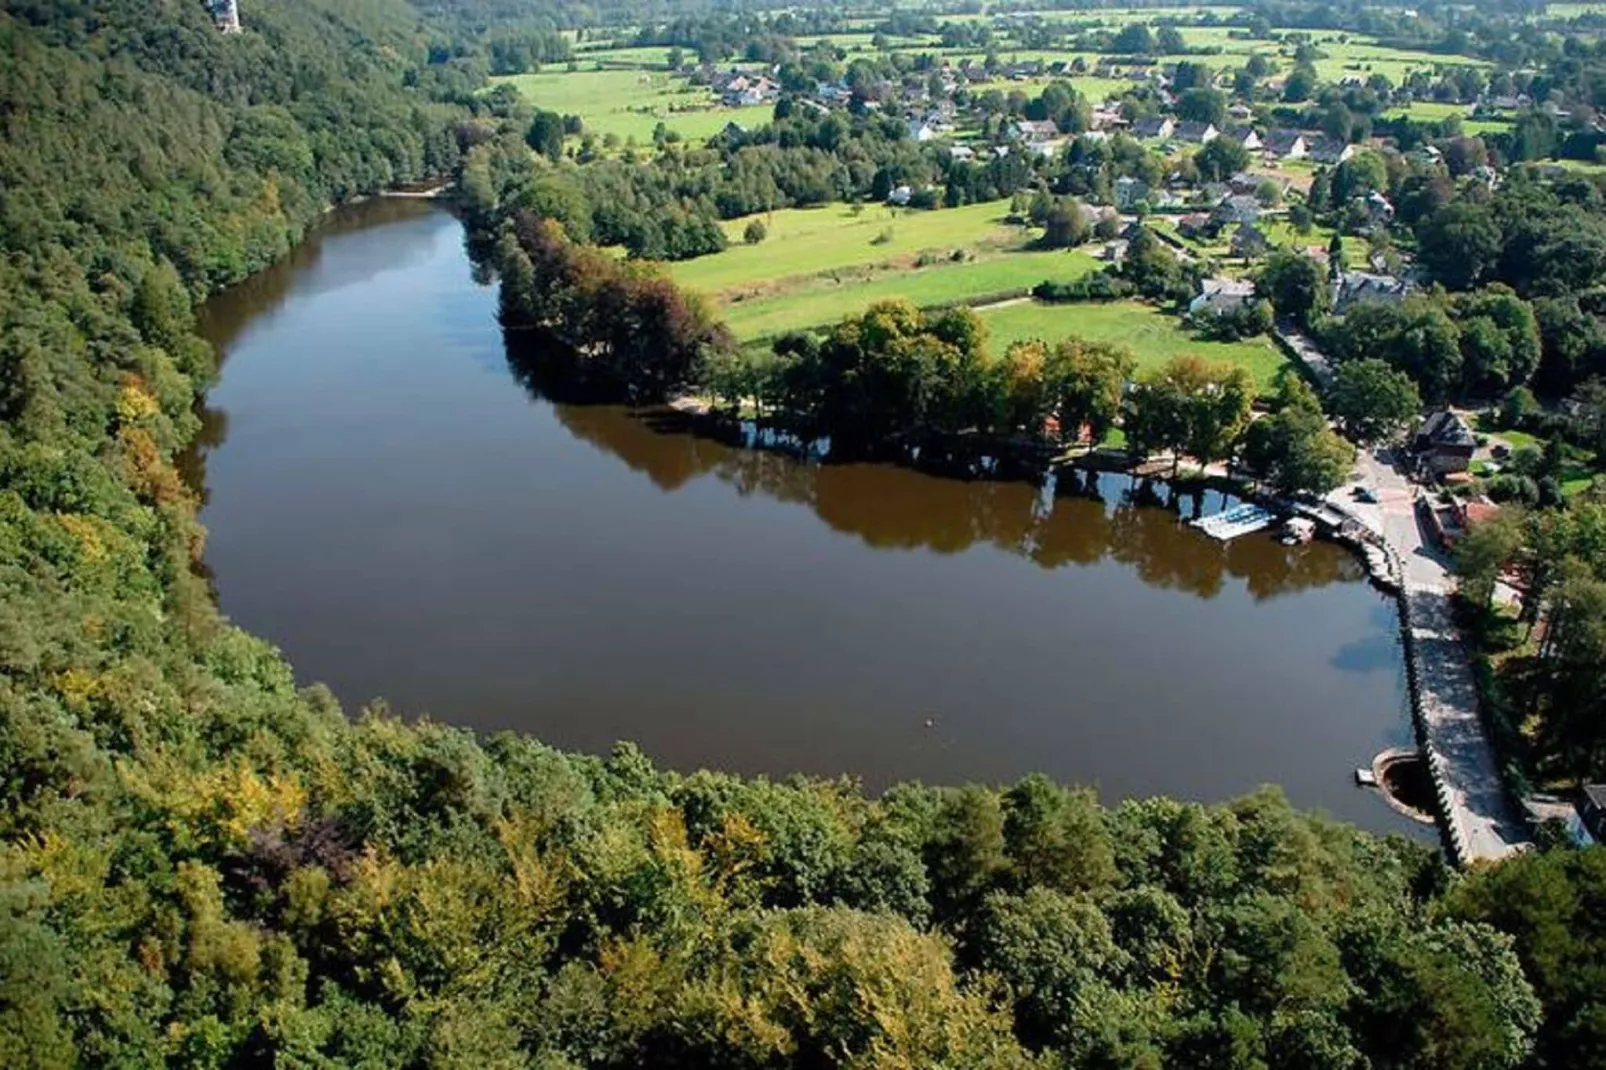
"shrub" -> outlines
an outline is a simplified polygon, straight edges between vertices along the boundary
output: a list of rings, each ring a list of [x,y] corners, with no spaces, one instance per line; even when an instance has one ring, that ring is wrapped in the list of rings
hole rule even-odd
[[[1032,296],[1039,300],[1052,303],[1064,303],[1120,300],[1133,296],[1137,290],[1129,281],[1105,272],[1095,272],[1067,282],[1045,280],[1032,289]]]
[[[755,245],[764,241],[767,236],[767,228],[761,220],[755,219],[748,223],[743,232],[744,242],[750,245]]]

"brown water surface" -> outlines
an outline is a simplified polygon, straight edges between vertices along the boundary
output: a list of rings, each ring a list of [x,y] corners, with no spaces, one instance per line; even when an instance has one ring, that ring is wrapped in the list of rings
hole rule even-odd
[[[1181,518],[1222,505],[1214,494],[1173,503],[1121,476],[1084,477],[1042,490],[1022,483],[953,481],[878,465],[813,465],[655,428],[617,407],[555,405],[520,386],[507,367],[492,289],[474,280],[455,218],[425,204],[385,201],[342,212],[289,261],[208,304],[205,327],[227,357],[194,476],[205,483],[209,563],[226,613],[284,648],[304,681],[323,680],[352,708],[380,695],[402,712],[485,729],[522,729],[562,747],[601,751],[627,737],[670,766],[772,773],[853,773],[873,788],[908,777],[943,783],[1010,780],[1033,770],[1099,787],[1106,800],[1156,793],[1217,801],[1277,781],[1294,800],[1382,830],[1418,831],[1351,780],[1379,749],[1410,741],[1394,612],[1347,553],[1324,543],[1288,548],[1263,535],[1221,545],[1188,528]]]

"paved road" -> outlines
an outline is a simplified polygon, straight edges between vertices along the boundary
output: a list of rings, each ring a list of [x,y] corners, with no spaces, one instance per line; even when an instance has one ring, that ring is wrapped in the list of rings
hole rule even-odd
[[[1359,464],[1360,485],[1370,486],[1379,501],[1375,504],[1356,502],[1351,495],[1355,483],[1335,493],[1334,500],[1379,534],[1398,557],[1410,640],[1407,651],[1414,669],[1419,722],[1455,853],[1462,863],[1503,858],[1529,843],[1526,825],[1505,794],[1496,758],[1480,718],[1470,661],[1453,620],[1450,599],[1455,585],[1450,563],[1424,531],[1416,508],[1414,488],[1393,465],[1362,452]]]
[[[1328,387],[1332,382],[1334,370],[1328,358],[1310,337],[1299,331],[1289,323],[1277,324],[1276,331],[1277,335],[1297,356],[1306,366],[1322,388]]]

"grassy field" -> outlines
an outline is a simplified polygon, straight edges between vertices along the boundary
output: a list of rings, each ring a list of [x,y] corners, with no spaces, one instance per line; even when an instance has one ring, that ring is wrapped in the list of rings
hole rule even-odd
[[[1511,120],[1502,118],[1471,119],[1472,107],[1468,105],[1427,101],[1418,101],[1407,105],[1398,106],[1383,112],[1383,118],[1395,118],[1405,116],[1422,121],[1440,121],[1450,118],[1461,118],[1463,132],[1472,135],[1503,131],[1511,127]]]
[[[576,59],[584,66],[599,64],[607,67],[645,69],[659,71],[667,71],[670,48],[666,46],[616,47],[600,43],[594,47],[583,45],[576,50]]]
[[[1228,344],[1198,339],[1175,317],[1138,302],[1116,302],[1104,304],[1050,304],[1028,301],[982,311],[982,318],[988,327],[991,344],[1000,351],[1016,340],[1039,338],[1052,342],[1072,336],[1126,346],[1135,353],[1140,370],[1157,367],[1179,354],[1195,354],[1210,360],[1227,361],[1247,368],[1263,392],[1269,391],[1277,373],[1289,363],[1281,352],[1267,338]]]
[[[493,84],[510,83],[530,102],[548,110],[579,115],[590,131],[648,143],[659,121],[688,140],[702,140],[719,132],[729,121],[748,128],[769,122],[773,109],[766,105],[743,108],[722,108],[708,90],[687,88],[683,81],[664,72],[651,73],[637,70],[608,69],[546,72],[493,78]],[[594,53],[600,57],[611,53]]]
[[[765,242],[749,246],[741,242],[748,219],[731,220],[725,224],[733,245],[722,253],[669,265],[670,273],[679,284],[718,297],[738,288],[748,291],[767,288],[780,280],[908,258],[925,251],[945,255],[955,249],[998,249],[1023,242],[1022,229],[1003,223],[1008,202],[1000,201],[932,211],[890,209],[882,206],[865,207],[856,216],[847,206],[836,204],[820,208],[780,210],[760,217],[769,232]]]
[[[1046,279],[1069,280],[1095,270],[1100,264],[1087,252],[1021,250],[998,253],[984,259],[962,263],[940,262],[921,268],[895,267],[851,273],[844,277],[816,276],[776,291],[724,303],[720,315],[743,341],[832,323],[881,299],[904,298],[921,307],[958,303],[1029,288]]]

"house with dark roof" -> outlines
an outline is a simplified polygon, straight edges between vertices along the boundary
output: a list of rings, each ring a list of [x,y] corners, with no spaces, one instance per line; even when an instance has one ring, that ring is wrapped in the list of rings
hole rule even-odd
[[[1172,135],[1173,139],[1189,144],[1203,145],[1208,143],[1220,135],[1214,124],[1203,122],[1197,122],[1185,121],[1175,125]]]
[[[1395,276],[1356,271],[1348,271],[1341,274],[1334,284],[1333,309],[1334,315],[1343,315],[1357,303],[1367,301],[1384,301],[1394,303],[1401,301],[1409,294],[1411,288],[1409,283]]]
[[[1214,207],[1211,214],[1212,221],[1219,225],[1233,224],[1252,225],[1260,219],[1261,210],[1259,202],[1254,196],[1239,194],[1227,197]]]
[[[1262,139],[1264,153],[1269,157],[1278,160],[1294,160],[1306,158],[1309,151],[1309,144],[1304,134],[1296,130],[1271,130]]]
[[[1270,249],[1270,243],[1265,234],[1252,224],[1240,226],[1235,232],[1231,240],[1231,251],[1234,256],[1246,259],[1254,259],[1265,255]]]
[[[1160,118],[1142,119],[1135,122],[1132,128],[1133,135],[1140,139],[1166,139],[1172,136],[1176,128],[1175,122],[1169,116]]]
[[[1419,469],[1436,476],[1469,470],[1476,447],[1476,437],[1466,422],[1459,414],[1447,409],[1434,412],[1419,426],[1412,439],[1410,450]]]
[[[1353,156],[1356,150],[1353,144],[1323,137],[1309,142],[1307,156],[1315,163],[1329,166],[1341,163]]]
[[[1221,130],[1221,136],[1251,152],[1261,151],[1264,146],[1264,142],[1257,132],[1250,126],[1236,126]]]

